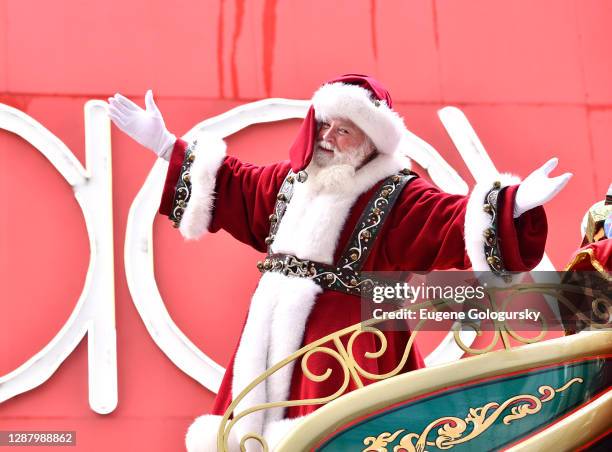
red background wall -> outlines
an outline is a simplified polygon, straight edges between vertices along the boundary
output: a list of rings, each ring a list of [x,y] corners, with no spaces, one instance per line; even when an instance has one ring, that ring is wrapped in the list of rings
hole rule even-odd
[[[66,143],[84,165],[83,105],[89,98],[104,99],[118,90],[140,101],[146,88],[153,88],[169,129],[180,135],[201,120],[248,101],[268,97],[309,98],[320,82],[346,71],[373,74],[387,85],[409,128],[433,145],[471,183],[471,178],[437,118],[435,110],[446,105],[458,105],[466,113],[498,168],[525,176],[552,155],[560,157],[560,170],[576,175],[564,191],[547,206],[550,229],[547,251],[557,269],[563,267],[579,240],[579,222],[588,206],[602,198],[611,179],[609,154],[612,143],[612,28],[612,4],[604,0],[475,1],[423,0],[279,1],[275,0],[165,1],[0,0],[0,101],[30,114]],[[153,155],[113,129],[113,170],[116,300],[119,378],[119,407],[107,417],[92,413],[87,404],[87,361],[85,340],[46,384],[0,405],[0,430],[77,430],[78,450],[182,450],[182,437],[191,420],[208,409],[213,395],[175,368],[150,339],[131,301],[124,275],[123,250],[128,209],[155,159]],[[0,376],[12,371],[48,343],[66,321],[82,289],[89,256],[86,228],[71,189],[46,159],[20,139],[0,129],[0,190],[6,203],[0,218]],[[220,233],[186,245],[162,217],[155,224],[155,258],[158,283],[173,319],[200,348],[226,366],[248,305],[248,294],[257,282],[256,255]],[[228,139],[231,153],[257,163],[283,159],[299,122],[252,127]],[[187,268],[174,264],[187,261]]]

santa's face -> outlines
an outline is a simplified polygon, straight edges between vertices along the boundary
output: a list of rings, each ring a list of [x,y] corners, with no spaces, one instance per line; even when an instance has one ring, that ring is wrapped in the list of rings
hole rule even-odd
[[[348,164],[356,168],[360,166],[374,151],[374,147],[370,139],[366,136],[364,132],[351,121],[344,118],[339,118],[320,123],[318,125],[317,139],[315,143],[314,157],[315,162],[320,166],[326,166],[344,164]]]

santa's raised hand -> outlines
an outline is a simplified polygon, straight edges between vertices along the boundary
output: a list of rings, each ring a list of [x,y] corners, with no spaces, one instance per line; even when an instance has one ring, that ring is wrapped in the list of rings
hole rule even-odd
[[[146,110],[145,110],[119,93],[108,99],[109,105],[109,115],[114,124],[125,133],[140,144],[156,153],[159,157],[168,160],[173,146],[177,138],[167,130],[162,115],[154,101],[152,91],[148,90],[145,95],[145,100]]]
[[[573,175],[572,173],[566,173],[560,176],[549,178],[548,176],[558,163],[558,158],[555,157],[546,162],[543,166],[531,173],[520,185],[516,193],[514,209],[514,218],[517,218],[524,213],[529,210],[542,205],[554,198],[565,186]]]

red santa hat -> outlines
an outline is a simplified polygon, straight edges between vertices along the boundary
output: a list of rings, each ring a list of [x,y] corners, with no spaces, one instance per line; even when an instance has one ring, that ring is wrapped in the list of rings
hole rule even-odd
[[[366,75],[354,74],[347,74],[325,83],[313,95],[312,104],[293,144],[290,150],[291,167],[295,173],[306,168],[311,161],[317,133],[317,122],[326,121],[332,118],[348,118],[358,126],[372,141],[379,152],[389,154],[393,154],[396,150],[406,129],[402,119],[392,108],[392,102],[390,94],[378,81]]]

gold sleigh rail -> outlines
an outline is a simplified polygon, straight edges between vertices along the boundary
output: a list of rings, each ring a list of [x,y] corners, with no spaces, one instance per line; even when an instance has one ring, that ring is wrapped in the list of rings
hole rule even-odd
[[[610,355],[612,351],[612,330],[600,330],[528,344],[509,350],[501,350],[403,374],[346,394],[305,417],[291,429],[275,447],[276,452],[310,451],[317,447],[339,427],[383,409],[449,388],[484,379],[501,377],[516,372],[521,373],[560,362],[567,362]],[[507,398],[482,399],[467,409],[459,412],[450,408],[443,417],[432,416],[423,429],[413,429],[409,417],[403,426],[385,432],[380,430],[366,431],[351,450],[369,452],[391,452],[395,450],[418,451],[449,450],[456,446],[473,440],[491,428],[504,429],[516,422],[521,423],[523,418],[537,413],[543,406],[566,393],[571,394],[588,382],[577,375],[569,375],[557,385],[542,385],[530,391],[505,394]],[[609,430],[609,421],[612,417],[612,391],[608,390],[569,416],[511,447],[508,451],[545,452],[552,451],[567,452],[576,450]],[[390,446],[394,434],[402,446]],[[496,419],[502,420],[501,425],[494,426]],[[426,428],[433,424],[439,424],[434,429]]]
[[[374,326],[384,321],[379,319],[369,319],[326,336],[303,347],[270,368],[250,383],[233,401],[222,418],[218,432],[217,450],[227,452],[230,431],[240,419],[255,412],[269,409],[308,405],[322,405],[337,399],[345,394],[351,380],[359,389],[364,387],[363,378],[378,381],[387,380],[400,374],[406,363],[415,340],[425,321],[421,320],[412,328],[402,356],[395,368],[383,374],[374,374],[361,367],[356,358],[353,349],[354,342],[363,334],[374,334],[380,342],[380,348],[373,352],[366,352],[363,357],[367,359],[375,359],[380,357],[387,351],[387,340],[382,331]],[[329,367],[323,374],[315,374],[308,368],[309,359],[316,353],[323,353],[335,359],[340,366],[342,374],[340,387],[333,393],[325,397],[299,400],[291,400],[259,404],[239,412],[235,412],[237,406],[248,393],[270,376],[293,361],[300,360],[301,368],[306,378],[316,383],[323,382],[330,378],[332,371]],[[609,327],[612,314],[612,305],[607,295],[574,285],[552,284],[518,284],[510,287],[486,289],[491,310],[504,311],[513,298],[520,294],[537,293],[554,297],[571,311],[578,319],[596,329]],[[469,355],[481,355],[492,351],[501,339],[506,352],[513,349],[510,337],[522,345],[535,343],[543,340],[548,330],[548,326],[544,316],[540,316],[540,328],[536,337],[525,337],[520,334],[505,321],[493,320],[493,338],[486,347],[479,349],[469,347],[461,341],[459,328],[454,330],[454,339],[457,345]],[[565,294],[583,290],[581,294],[592,299],[593,310],[598,323],[577,310]],[[249,433],[240,438],[240,450],[246,452],[246,441],[251,440],[259,443],[264,452],[269,452],[269,447],[264,437],[256,433]],[[427,308],[441,310],[454,300],[437,299],[403,308],[409,310]],[[474,323],[463,323],[475,330],[478,336],[482,334],[480,326]],[[497,297],[503,293],[509,295],[499,302]],[[341,338],[348,339],[346,347]],[[482,301],[477,305],[482,307]]]

